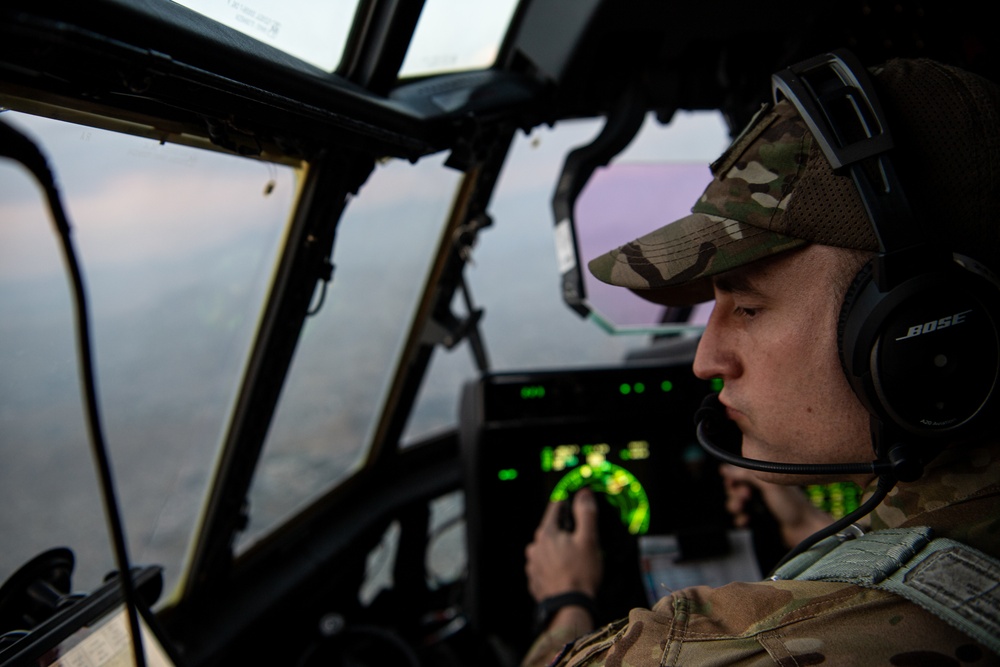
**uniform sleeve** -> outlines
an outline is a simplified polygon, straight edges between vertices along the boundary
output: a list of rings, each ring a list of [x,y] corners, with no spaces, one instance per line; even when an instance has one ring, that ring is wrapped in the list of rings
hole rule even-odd
[[[564,638],[542,635],[525,659],[524,666],[593,667],[606,665],[620,667],[657,667],[683,665],[708,665],[738,667],[772,667],[783,665],[857,664],[858,656],[864,656],[864,665],[968,664],[1000,665],[995,655],[931,613],[889,592],[836,582],[804,581],[772,581],[755,583],[735,583],[717,588],[697,587],[680,590],[659,601],[651,610],[634,608],[626,619],[564,645]]]
[[[615,638],[627,624],[627,620],[623,619],[582,637],[574,637],[567,629],[557,629],[544,632],[535,641],[522,662],[520,667],[577,666],[587,665],[592,666],[604,665],[603,657],[614,643]]]

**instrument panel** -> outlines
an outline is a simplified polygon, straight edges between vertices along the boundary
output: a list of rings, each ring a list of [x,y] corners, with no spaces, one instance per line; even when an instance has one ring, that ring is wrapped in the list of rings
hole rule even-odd
[[[590,488],[598,495],[598,525],[605,563],[605,581],[597,603],[608,621],[624,616],[633,607],[651,604],[640,571],[639,540],[644,537],[671,536],[678,543],[682,558],[693,559],[727,552],[731,519],[724,507],[724,495],[717,464],[696,442],[693,416],[705,394],[721,388],[693,376],[689,363],[667,365],[645,362],[621,367],[489,374],[465,387],[461,416],[468,524],[469,576],[466,606],[470,621],[486,632],[497,635],[519,650],[525,648],[535,632],[530,626],[534,608],[524,573],[524,553],[549,501],[563,501],[582,488]]]

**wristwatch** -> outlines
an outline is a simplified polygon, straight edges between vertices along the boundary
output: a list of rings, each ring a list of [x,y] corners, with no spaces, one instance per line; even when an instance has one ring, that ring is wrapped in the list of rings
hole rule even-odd
[[[582,606],[588,613],[596,625],[598,615],[596,602],[591,596],[579,591],[572,591],[543,599],[538,603],[535,613],[535,633],[538,634],[545,630],[557,611],[566,606]]]

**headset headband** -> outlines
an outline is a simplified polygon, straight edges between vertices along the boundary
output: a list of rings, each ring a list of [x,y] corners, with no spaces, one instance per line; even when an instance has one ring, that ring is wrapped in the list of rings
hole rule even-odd
[[[890,156],[894,143],[883,111],[867,71],[851,53],[842,50],[824,54],[795,65],[773,75],[772,85],[775,102],[784,97],[795,106],[833,169],[848,169],[854,181],[879,243],[883,256],[917,254],[923,261],[932,249],[927,228],[910,204]],[[882,289],[888,289],[893,281],[883,272],[875,277]]]

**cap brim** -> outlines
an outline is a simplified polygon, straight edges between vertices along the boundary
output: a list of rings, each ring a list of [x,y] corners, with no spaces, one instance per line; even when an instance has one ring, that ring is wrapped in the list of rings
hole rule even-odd
[[[592,274],[602,282],[628,288],[649,301],[672,306],[693,305],[713,298],[711,277],[768,257],[807,245],[808,241],[792,237],[727,218],[699,213],[693,213],[590,261],[588,266]]]

